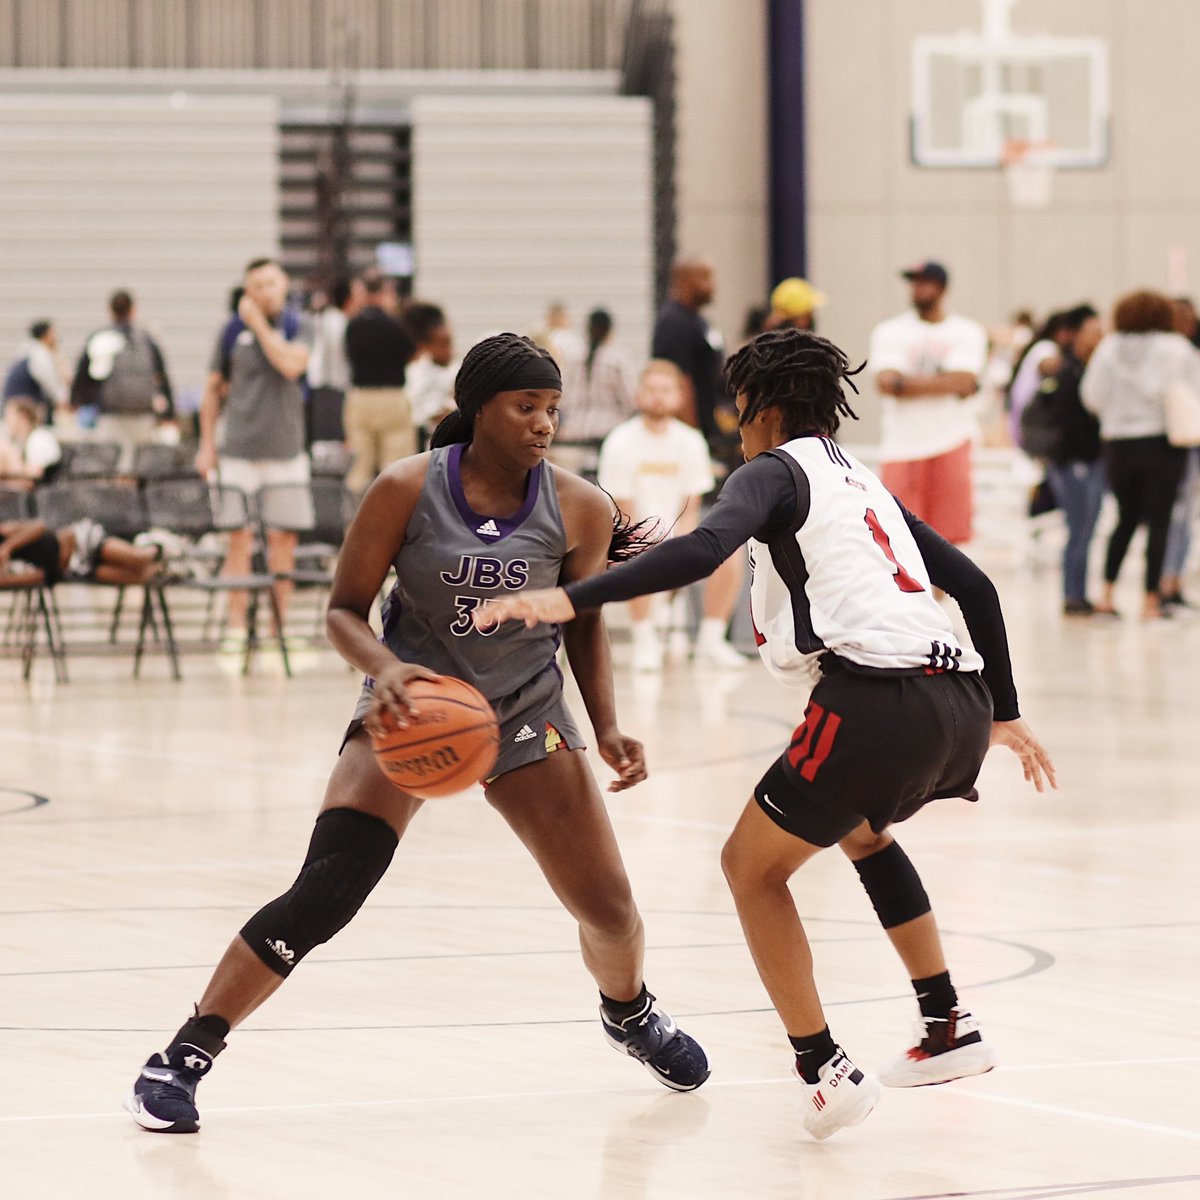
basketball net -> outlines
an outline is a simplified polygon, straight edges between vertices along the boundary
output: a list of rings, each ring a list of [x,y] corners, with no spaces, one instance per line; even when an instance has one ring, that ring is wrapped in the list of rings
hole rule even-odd
[[[1051,203],[1055,168],[1053,157],[1054,143],[1049,141],[1033,141],[1025,139],[1007,139],[1001,155],[1001,163],[1005,174],[1010,202],[1014,207],[1030,209],[1043,208]]]

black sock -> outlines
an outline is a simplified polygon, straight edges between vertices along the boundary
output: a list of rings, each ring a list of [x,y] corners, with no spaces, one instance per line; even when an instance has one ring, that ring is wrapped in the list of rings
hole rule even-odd
[[[806,1083],[815,1085],[819,1080],[819,1068],[834,1058],[837,1048],[827,1026],[820,1033],[805,1037],[788,1037],[796,1056],[797,1069]]]
[[[601,991],[600,996],[602,1005],[608,1015],[619,1021],[623,1020],[639,1012],[645,1006],[648,996],[647,989],[643,983],[637,996],[633,1000],[621,1002],[608,997]]]
[[[948,970],[937,975],[911,981],[918,998],[921,1015],[926,1018],[948,1018],[952,1010],[957,1004],[958,998]]]

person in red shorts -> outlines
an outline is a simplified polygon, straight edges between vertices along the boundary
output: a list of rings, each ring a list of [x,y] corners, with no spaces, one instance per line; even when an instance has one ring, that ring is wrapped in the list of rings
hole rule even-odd
[[[981,324],[945,310],[944,300],[950,277],[944,265],[928,260],[902,271],[911,288],[912,306],[907,312],[876,325],[871,336],[868,361],[881,397],[881,479],[885,487],[914,514],[955,545],[970,540],[972,515],[971,446],[979,431],[973,402],[987,358],[987,336]]]

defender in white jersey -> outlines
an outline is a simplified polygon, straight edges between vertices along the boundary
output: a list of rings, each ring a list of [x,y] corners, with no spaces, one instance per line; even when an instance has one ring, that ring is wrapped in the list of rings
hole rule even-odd
[[[812,692],[804,718],[783,754],[768,768],[724,849],[722,862],[752,954],[796,1054],[795,1072],[805,1088],[805,1128],[818,1139],[865,1119],[879,1098],[882,1086],[917,1086],[990,1071],[995,1057],[973,1017],[957,1002],[930,904],[914,866],[886,829],[941,796],[977,799],[974,784],[990,742],[1013,748],[1038,791],[1055,777],[1049,758],[1019,714],[998,598],[988,578],[969,559],[899,505],[871,473],[832,441],[842,416],[854,416],[841,389],[855,373],[838,347],[810,333],[789,328],[760,335],[730,359],[725,375],[738,404],[745,465],[732,475],[701,527],[601,576],[554,589],[505,598],[475,614],[484,627],[508,618],[562,622],[599,604],[687,584],[703,577],[749,539],[754,567],[752,606],[760,653],[773,675]],[[836,843],[851,860],[914,985],[923,1021],[921,1041],[876,1078],[858,1068],[831,1037],[814,982],[808,943],[788,886],[789,877],[813,855]],[[931,592],[936,585],[959,601],[975,649],[962,645]]]

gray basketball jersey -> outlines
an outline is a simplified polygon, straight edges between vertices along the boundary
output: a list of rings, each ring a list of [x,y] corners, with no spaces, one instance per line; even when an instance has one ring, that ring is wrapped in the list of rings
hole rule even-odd
[[[397,581],[383,607],[384,641],[401,660],[416,663],[471,683],[493,702],[514,692],[552,665],[560,641],[559,626],[540,625],[530,630],[517,621],[483,633],[474,626],[470,615],[483,601],[525,588],[556,587],[567,547],[553,470],[544,462],[530,472],[524,504],[513,517],[503,518],[471,510],[461,483],[460,467],[464,446],[460,444],[432,451],[424,486],[395,562]]]

